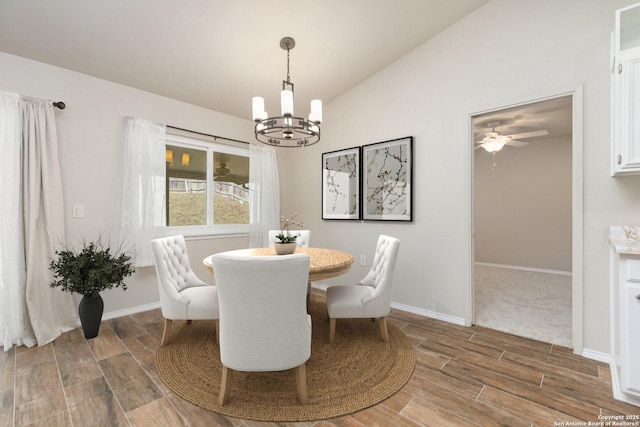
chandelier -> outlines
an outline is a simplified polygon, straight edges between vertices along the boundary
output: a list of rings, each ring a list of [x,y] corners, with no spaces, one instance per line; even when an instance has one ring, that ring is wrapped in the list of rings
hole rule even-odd
[[[280,147],[301,147],[313,145],[320,140],[320,126],[322,119],[322,100],[312,100],[308,120],[294,115],[293,104],[294,84],[290,82],[289,65],[290,51],[295,45],[295,40],[290,37],[285,37],[280,40],[280,47],[287,51],[287,79],[282,81],[281,102],[281,116],[268,117],[264,109],[264,99],[260,97],[252,97],[252,104],[253,119],[256,123],[255,128],[255,136],[257,140],[265,144]]]

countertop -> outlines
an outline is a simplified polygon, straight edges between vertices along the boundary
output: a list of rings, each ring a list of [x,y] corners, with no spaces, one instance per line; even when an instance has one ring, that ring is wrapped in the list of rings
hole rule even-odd
[[[610,244],[616,253],[621,254],[640,255],[640,227],[636,226],[610,226]]]

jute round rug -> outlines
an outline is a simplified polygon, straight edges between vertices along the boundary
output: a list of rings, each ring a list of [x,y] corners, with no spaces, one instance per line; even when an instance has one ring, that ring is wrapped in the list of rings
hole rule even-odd
[[[378,324],[368,319],[338,319],[334,344],[328,344],[328,322],[325,305],[312,301],[312,352],[306,368],[309,394],[308,405],[298,403],[294,370],[275,372],[255,372],[249,373],[233,371],[229,401],[222,407],[218,405],[221,366],[213,321],[195,321],[190,324],[174,322],[172,342],[163,347],[158,347],[155,360],[158,372],[167,387],[180,397],[203,408],[228,416],[251,420],[275,422],[299,422],[333,418],[352,413],[376,404],[395,394],[411,378],[415,365],[415,352],[406,336],[395,326],[388,321],[389,344],[381,341]]]

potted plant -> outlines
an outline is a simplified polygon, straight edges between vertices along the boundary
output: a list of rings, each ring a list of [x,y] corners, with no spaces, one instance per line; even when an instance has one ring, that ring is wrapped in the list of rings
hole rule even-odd
[[[66,247],[61,250],[55,252],[57,258],[51,262],[49,267],[53,274],[54,280],[49,286],[54,287],[60,287],[63,291],[79,293],[83,296],[79,304],[79,314],[85,338],[89,339],[98,336],[104,305],[100,292],[104,290],[120,287],[125,291],[127,287],[123,280],[135,271],[129,255],[118,251],[113,252],[109,246],[105,247],[99,240],[95,242],[84,242],[81,250],[74,250]]]
[[[277,254],[292,254],[297,246],[296,240],[298,236],[290,234],[289,228],[292,226],[304,227],[304,223],[295,220],[298,215],[295,211],[288,219],[284,215],[280,217],[280,226],[281,230],[280,233],[275,236],[278,240],[274,245]]]

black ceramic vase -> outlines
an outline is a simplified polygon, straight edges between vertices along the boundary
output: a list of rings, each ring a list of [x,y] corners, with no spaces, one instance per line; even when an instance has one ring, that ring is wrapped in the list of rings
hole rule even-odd
[[[103,300],[99,294],[97,297],[83,296],[79,304],[79,315],[85,338],[88,339],[95,338],[98,334],[101,322],[103,312],[104,304]]]

